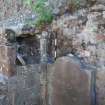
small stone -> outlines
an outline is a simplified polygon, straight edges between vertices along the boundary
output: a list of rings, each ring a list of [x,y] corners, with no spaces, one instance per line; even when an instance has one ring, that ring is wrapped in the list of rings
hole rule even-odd
[[[57,7],[56,9],[53,10],[53,14],[56,16],[59,15],[60,11]]]
[[[68,54],[67,56],[71,57],[75,56],[73,54]]]
[[[99,4],[97,5],[93,5],[95,6],[91,7],[90,11],[105,11],[105,6],[103,4]]]
[[[103,11],[103,17],[105,20],[105,11]]]
[[[84,50],[81,52],[81,56],[84,57],[90,57],[91,53],[90,55],[90,51]]]

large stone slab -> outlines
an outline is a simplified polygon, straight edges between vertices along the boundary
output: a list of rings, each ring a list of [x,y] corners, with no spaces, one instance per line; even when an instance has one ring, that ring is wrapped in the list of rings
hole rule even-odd
[[[97,89],[97,97],[98,105],[105,105],[105,70],[98,70],[97,73],[97,79],[96,83]]]
[[[70,61],[70,58],[66,57],[62,57],[64,58],[59,58],[56,62],[52,68],[52,71],[50,68],[49,85],[49,103],[52,105],[90,105],[90,78],[91,76],[89,71],[82,71],[80,68],[79,64],[76,62],[72,61],[72,58]]]

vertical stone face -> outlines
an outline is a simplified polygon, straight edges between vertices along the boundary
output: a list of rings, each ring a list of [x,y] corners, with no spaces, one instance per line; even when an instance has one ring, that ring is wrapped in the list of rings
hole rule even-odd
[[[4,104],[7,105],[43,105],[40,102],[40,80],[39,69],[39,65],[27,65],[25,66],[21,66],[17,67],[17,75],[9,79],[8,84],[8,92],[10,104]]]
[[[50,78],[51,80],[49,84],[49,93],[50,91],[49,96],[50,96],[49,99],[49,103],[52,105],[90,105],[90,79],[89,74],[85,71],[80,70],[80,66],[73,61],[73,63],[70,59],[70,58],[65,57],[63,58],[58,59],[56,63],[55,63],[53,68],[51,72],[52,72],[51,74],[51,78]]]
[[[11,46],[1,45],[0,46],[0,73],[2,73],[7,76],[12,76],[16,70],[15,69],[15,64],[16,56],[16,52],[15,48]]]
[[[97,80],[96,83],[97,81],[96,87],[97,85],[97,100],[99,105],[105,105],[105,70],[100,70],[98,71],[97,72]]]

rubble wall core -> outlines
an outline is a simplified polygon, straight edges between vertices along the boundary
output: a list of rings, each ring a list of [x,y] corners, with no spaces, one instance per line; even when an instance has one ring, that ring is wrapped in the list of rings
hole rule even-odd
[[[79,9],[76,13],[72,14],[65,14],[58,19],[53,21],[52,25],[52,29],[57,35],[57,39],[53,39],[52,43],[55,41],[56,46],[51,47],[56,47],[56,53],[58,60],[51,65],[46,64],[40,68],[40,64],[36,65],[35,63],[39,63],[39,59],[40,52],[38,48],[40,47],[35,36],[21,38],[17,37],[17,43],[8,43],[7,35],[0,35],[0,73],[0,85],[1,83],[0,90],[1,94],[0,95],[0,104],[3,105],[41,105],[49,103],[51,105],[67,105],[68,103],[71,105],[96,105],[97,102],[100,105],[104,105],[105,101],[104,96],[105,98],[105,77],[104,79],[105,71],[105,32],[105,6],[101,4],[96,5],[92,7],[88,10],[89,9]],[[19,57],[17,62],[18,66],[16,64],[16,57]],[[43,53],[41,57],[47,57],[47,55],[43,56]],[[46,48],[42,48],[42,50],[46,50]],[[61,57],[65,55],[67,57]],[[95,74],[95,78],[91,78],[94,76]],[[11,39],[11,41],[15,38]],[[46,51],[43,52],[46,53]]]

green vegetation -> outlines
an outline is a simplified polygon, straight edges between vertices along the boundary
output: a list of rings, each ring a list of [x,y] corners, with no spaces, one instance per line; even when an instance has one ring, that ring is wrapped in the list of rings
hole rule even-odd
[[[73,0],[75,3],[77,9],[81,7],[81,5],[80,7],[81,1],[79,0]]]
[[[38,18],[35,20],[34,25],[38,27],[42,27],[46,25],[46,24],[50,24],[52,22],[53,18],[52,10],[51,9],[47,4],[47,0],[24,0],[25,5],[29,6],[29,8],[31,8],[34,13],[38,15]],[[80,0],[67,0],[67,5],[69,6],[69,10],[72,12],[76,10],[80,7]],[[32,25],[34,24],[30,22]]]
[[[47,3],[47,0],[37,0],[34,2],[31,0],[25,0],[24,4],[25,2],[25,5],[27,5],[31,8],[34,13],[37,13],[38,17],[35,21],[35,23],[34,24],[38,27],[42,27],[44,25],[51,23],[53,18],[52,12],[50,8],[46,3]]]

